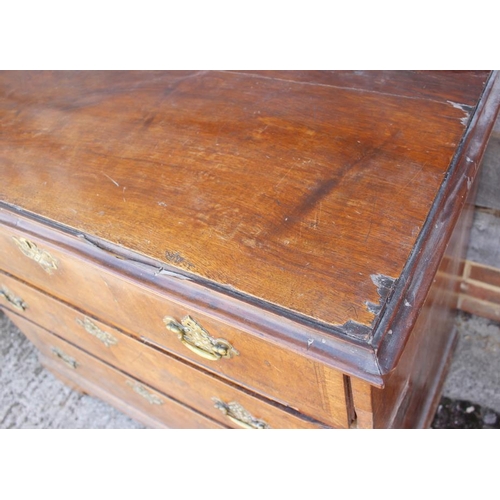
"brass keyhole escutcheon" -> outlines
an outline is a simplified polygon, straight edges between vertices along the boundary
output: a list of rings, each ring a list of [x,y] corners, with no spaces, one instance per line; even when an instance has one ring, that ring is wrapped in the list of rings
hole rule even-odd
[[[270,429],[270,426],[265,421],[256,418],[240,404],[236,402],[232,402],[226,403],[215,397],[211,399],[214,401],[214,406],[224,414],[234,423],[240,427],[250,429]]]
[[[129,386],[138,394],[146,400],[149,404],[156,405],[162,405],[164,401],[157,396],[146,389],[143,385],[138,383],[134,381],[127,380],[126,383]]]
[[[107,347],[118,344],[118,339],[108,332],[104,331],[97,326],[91,319],[86,316],[82,319],[78,318],[76,320],[77,324],[84,328],[86,332],[90,334],[96,338],[101,342]]]
[[[56,347],[52,347],[51,350],[54,355],[55,356],[62,360],[66,365],[75,370],[78,366],[78,364],[76,360],[62,351],[62,350]]]
[[[6,287],[2,285],[0,288],[0,295],[16,309],[23,312],[27,309],[27,305],[23,299],[17,296]]]

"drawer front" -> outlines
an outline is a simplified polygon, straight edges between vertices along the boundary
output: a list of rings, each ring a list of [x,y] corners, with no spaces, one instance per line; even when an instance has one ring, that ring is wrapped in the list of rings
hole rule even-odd
[[[323,428],[323,425],[300,417],[288,411],[229,385],[215,377],[161,352],[130,337],[117,330],[94,319],[11,279],[7,280],[3,279],[11,293],[22,294],[26,310],[17,312],[46,329],[51,331],[94,356],[142,381],[149,386],[207,415],[225,425],[232,427],[239,425],[228,419],[223,404],[233,403],[244,409],[258,421],[264,422],[262,425],[274,428]],[[11,315],[16,324],[17,319]]]
[[[131,408],[130,416],[147,415],[147,422],[155,422],[155,427],[159,425],[170,427],[191,429],[198,428],[225,428],[225,426],[184,406],[136,380],[121,373],[21,317],[8,313],[9,317],[34,344],[40,352],[42,361],[51,370],[85,389],[85,383],[90,388],[95,387],[99,389],[96,395],[112,404],[119,402],[116,407],[125,412]],[[92,388],[88,392],[92,394]]]
[[[161,293],[158,289],[113,272],[97,261],[92,261],[42,240],[31,237],[23,249],[23,233],[0,225],[0,266],[6,271],[65,301],[70,303],[107,323],[221,376],[334,427],[346,428],[349,424],[344,378],[342,373],[274,343],[269,342],[252,332],[234,327],[209,308],[202,310],[174,297]],[[207,359],[206,351],[210,354],[213,359]]]

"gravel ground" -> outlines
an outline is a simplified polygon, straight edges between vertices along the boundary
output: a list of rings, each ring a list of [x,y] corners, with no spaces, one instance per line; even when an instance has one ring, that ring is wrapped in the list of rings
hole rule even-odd
[[[500,323],[466,313],[460,312],[457,316],[457,326],[459,334],[459,340],[443,390],[443,395],[431,426],[435,429],[492,429],[500,428],[500,364]]]
[[[471,402],[484,408],[488,408],[500,414],[500,323],[484,318],[462,312],[457,315],[456,323],[459,335],[457,348],[454,354],[448,375],[443,388],[443,396],[453,400]]]
[[[8,319],[0,310],[0,429],[34,429],[38,428],[65,429],[133,429],[143,427],[141,425],[102,401],[72,390],[66,386],[39,364],[36,348]]]
[[[433,421],[431,425],[431,429],[496,429],[500,428],[500,415],[493,410],[481,406],[465,400],[454,400],[443,396],[441,400]]]

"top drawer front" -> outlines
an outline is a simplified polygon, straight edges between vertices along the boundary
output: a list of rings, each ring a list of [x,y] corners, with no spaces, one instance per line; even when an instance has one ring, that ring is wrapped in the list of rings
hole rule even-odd
[[[201,310],[162,294],[156,290],[111,271],[99,262],[90,261],[40,239],[26,236],[17,230],[0,226],[0,267],[14,275],[65,301],[69,302],[108,323],[159,346],[226,378],[333,426],[342,428],[349,426],[343,374],[303,356],[251,334],[222,321],[207,309]],[[217,347],[219,339],[235,348],[232,357],[222,357],[218,360],[206,359],[186,346],[196,344],[193,340],[192,329],[185,328],[187,315],[203,328],[194,334],[199,339],[209,335]],[[185,330],[184,343],[178,338],[183,335],[176,330]]]

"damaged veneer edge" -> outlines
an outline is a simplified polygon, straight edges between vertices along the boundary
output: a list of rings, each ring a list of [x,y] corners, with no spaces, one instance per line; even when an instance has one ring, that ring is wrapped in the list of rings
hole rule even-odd
[[[273,309],[272,305],[216,287],[211,283],[198,281],[197,277],[123,248],[106,241],[84,235],[74,230],[11,206],[0,201],[0,223],[14,231],[19,230],[28,237],[36,238],[50,250],[64,249],[102,269],[120,275],[121,279],[129,279],[136,285],[167,297],[171,301],[260,338],[281,347],[285,346],[300,355],[334,368],[347,375],[359,377],[381,388],[383,384],[372,347],[364,340],[348,336],[343,332],[315,322],[307,318],[298,318],[287,310]]]
[[[500,78],[498,73],[493,71],[477,107],[472,114],[463,140],[459,145],[430,212],[400,278],[396,282],[393,292],[387,301],[386,308],[374,330],[373,346],[376,351],[382,377],[392,371],[397,364],[407,342],[420,310],[424,303],[445,252],[447,244],[464,206],[468,201],[468,195],[473,192],[473,187],[484,152],[500,108]]]

